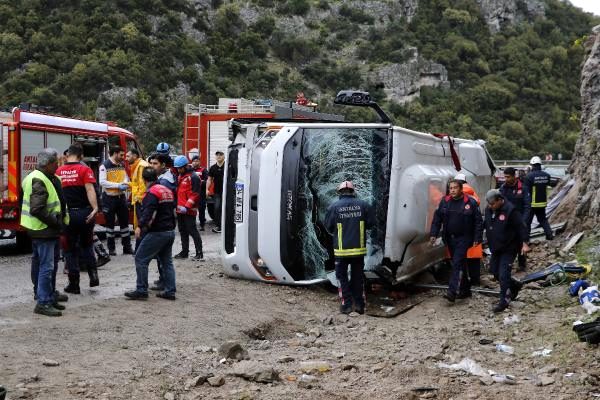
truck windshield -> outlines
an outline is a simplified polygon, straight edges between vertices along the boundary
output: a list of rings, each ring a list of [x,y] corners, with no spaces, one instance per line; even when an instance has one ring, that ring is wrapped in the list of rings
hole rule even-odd
[[[293,162],[286,162],[285,157],[289,155],[293,159],[294,145],[284,152],[283,173],[285,186],[285,176],[292,173],[291,169],[297,168],[296,198],[297,210],[293,219],[295,227],[286,240],[282,236],[282,244],[287,246],[288,254],[293,250],[297,256],[285,259],[285,250],[282,245],[282,261],[295,265],[288,269],[295,278],[311,279],[324,277],[327,270],[333,269],[333,261],[332,238],[323,225],[327,208],[338,198],[336,190],[340,182],[347,180],[353,181],[358,197],[368,202],[374,209],[377,221],[376,227],[368,233],[366,268],[373,267],[382,262],[385,236],[389,190],[390,163],[389,159],[390,137],[387,129],[363,128],[358,127],[344,128],[309,128],[303,130],[297,163]],[[284,195],[289,197],[291,192],[284,187]],[[295,249],[291,249],[293,240]]]

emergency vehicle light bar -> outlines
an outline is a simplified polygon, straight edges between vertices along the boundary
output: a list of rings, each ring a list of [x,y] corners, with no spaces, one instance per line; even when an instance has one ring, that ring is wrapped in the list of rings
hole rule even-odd
[[[106,133],[108,132],[108,125],[104,123],[73,119],[63,117],[26,112],[21,111],[19,114],[19,122],[45,126],[57,126],[59,127]]]

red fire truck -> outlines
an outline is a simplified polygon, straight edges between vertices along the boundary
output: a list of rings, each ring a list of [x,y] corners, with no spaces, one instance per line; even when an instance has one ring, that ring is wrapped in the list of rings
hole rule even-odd
[[[0,113],[0,239],[8,239],[16,237],[18,247],[28,247],[27,236],[19,224],[20,216],[20,183],[36,166],[38,152],[47,147],[56,149],[60,155],[74,142],[82,143],[84,150],[84,162],[98,175],[98,167],[108,156],[108,146],[119,145],[124,149],[140,148],[134,134],[111,123],[90,121],[23,110],[17,108],[11,113]],[[103,219],[100,215],[98,223],[103,223]]]

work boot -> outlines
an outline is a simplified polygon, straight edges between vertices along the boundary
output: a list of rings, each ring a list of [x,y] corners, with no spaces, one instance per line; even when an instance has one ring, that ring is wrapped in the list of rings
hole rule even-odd
[[[80,290],[79,281],[80,281],[79,276],[73,274],[69,274],[69,283],[64,289],[65,292],[73,294],[81,294]]]
[[[128,299],[135,300],[147,300],[148,298],[148,294],[139,292],[137,290],[134,290],[126,292],[124,294]]]
[[[96,267],[91,267],[91,265],[88,269],[88,274],[90,281],[89,280],[89,285],[90,287],[94,287],[99,286],[99,279]]]
[[[499,303],[494,307],[492,311],[495,313],[499,313],[504,311],[504,310],[508,308],[508,304],[506,303],[500,302],[502,303]]]
[[[352,311],[352,305],[341,305],[340,308],[340,313],[345,314],[350,314]]]
[[[123,250],[123,254],[126,255],[132,255],[134,254],[133,250],[131,246],[127,246],[129,247],[124,247]]]
[[[64,294],[63,294],[56,290],[54,293],[54,297],[56,302],[67,302],[68,300],[68,296]]]
[[[454,293],[448,292],[446,293],[445,293],[443,297],[450,303],[454,303],[456,299],[457,296]]]
[[[469,291],[462,292],[458,294],[455,298],[458,299],[463,299],[470,298],[472,297],[472,293],[469,289]]]
[[[62,313],[58,310],[54,308],[51,304],[36,304],[35,308],[34,309],[34,313],[52,317],[62,316]]]
[[[156,297],[168,300],[176,300],[176,296],[173,294],[167,294],[167,293],[163,291],[156,294]]]
[[[109,252],[109,256],[117,256],[116,250],[114,249],[109,249],[108,252]]]
[[[360,307],[357,306],[355,309],[355,310],[358,314],[363,315],[365,311],[365,307],[364,306]]]
[[[205,231],[205,225],[201,225],[199,229],[201,231]]]
[[[188,257],[188,253],[186,253],[182,251],[182,252],[179,253],[172,258],[176,259],[187,259]]]
[[[196,253],[196,255],[191,259],[194,261],[205,261],[203,255],[203,253]]]
[[[110,262],[111,260],[110,256],[106,255],[107,256],[102,256],[98,257],[96,264],[96,268],[102,267],[103,266]]]
[[[150,287],[150,290],[153,291],[162,291],[164,290],[164,286],[161,284],[157,284],[155,285]]]
[[[55,301],[52,305],[54,309],[61,311],[66,309],[67,308],[63,305]]]
[[[510,294],[511,300],[515,300],[517,297],[520,291],[523,286],[523,283],[513,278],[511,280]]]

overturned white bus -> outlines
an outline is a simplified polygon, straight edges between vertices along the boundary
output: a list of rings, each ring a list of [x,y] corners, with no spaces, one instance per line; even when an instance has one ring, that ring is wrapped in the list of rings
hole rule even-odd
[[[444,250],[441,244],[433,248],[428,245],[428,235],[433,213],[442,196],[446,194],[446,182],[460,170],[478,193],[484,193],[491,188],[494,166],[482,142],[458,139],[413,131],[392,125],[381,109],[363,92],[339,92],[336,103],[375,107],[384,122],[372,124],[329,122],[231,121],[231,143],[228,149],[225,176],[222,228],[222,251],[225,273],[232,277],[283,284],[306,285],[326,281],[328,272],[333,271],[333,253],[331,239],[323,225],[326,208],[337,198],[336,188],[340,181],[353,180],[359,197],[370,202],[376,211],[377,225],[368,234],[365,269],[396,284],[444,259]]]

